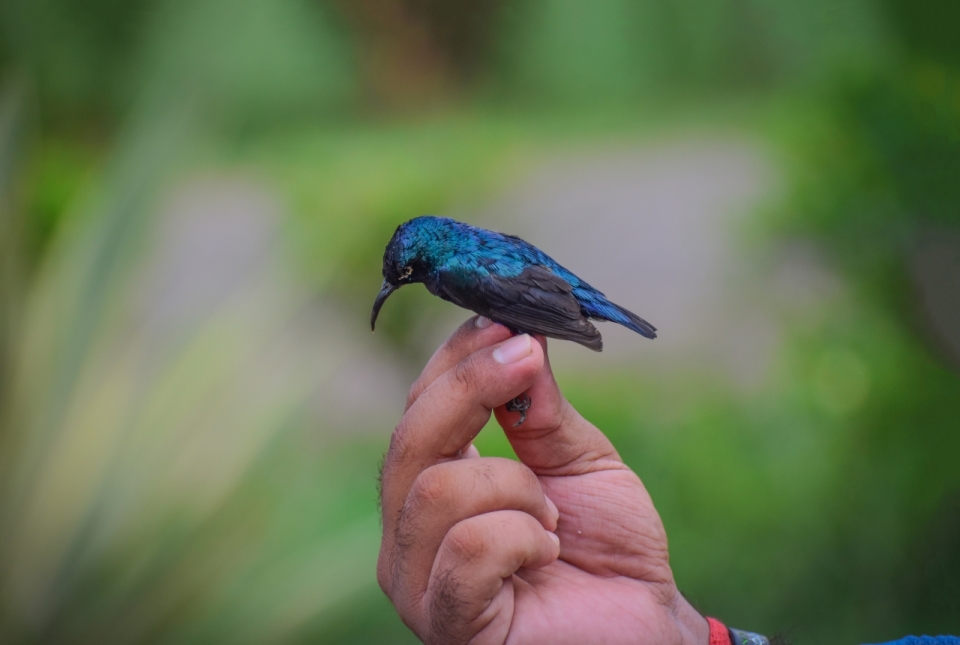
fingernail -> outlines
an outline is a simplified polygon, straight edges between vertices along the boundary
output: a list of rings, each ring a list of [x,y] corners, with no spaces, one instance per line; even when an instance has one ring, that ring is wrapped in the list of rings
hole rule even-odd
[[[528,356],[532,353],[531,340],[529,335],[523,334],[510,339],[494,350],[493,355],[494,360],[501,364],[510,364],[519,361]]]
[[[478,316],[475,322],[477,328],[483,329],[488,327],[492,324],[492,320],[483,316]]]
[[[560,545],[560,539],[558,535],[552,532],[547,532],[547,533],[549,537],[557,546],[558,548]]]
[[[552,518],[553,518],[555,525],[559,518],[559,511],[557,507],[553,501],[549,497],[545,497],[545,500]]]

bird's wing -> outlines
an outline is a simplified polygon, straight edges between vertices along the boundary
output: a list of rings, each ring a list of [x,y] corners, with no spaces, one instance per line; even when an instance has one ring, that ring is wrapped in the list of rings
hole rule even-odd
[[[542,265],[529,265],[516,277],[504,277],[492,273],[467,275],[453,271],[441,271],[438,277],[442,297],[516,330],[577,342],[596,351],[602,351],[602,335],[584,316],[579,302],[572,293],[573,287],[563,278]]]

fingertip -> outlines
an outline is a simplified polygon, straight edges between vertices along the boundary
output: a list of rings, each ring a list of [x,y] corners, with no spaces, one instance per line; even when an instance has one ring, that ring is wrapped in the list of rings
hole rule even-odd
[[[490,338],[488,344],[498,342],[504,338],[509,337],[510,331],[505,327],[483,316],[479,315],[466,319],[454,333],[453,337],[468,338]]]
[[[536,367],[536,371],[538,374],[547,362],[547,358],[544,344],[539,340],[543,337],[531,336],[536,342],[531,342],[531,349],[530,356],[533,361],[535,361]]]
[[[548,566],[554,562],[559,558],[561,549],[559,536],[555,533],[547,530],[542,530],[540,536],[532,535],[530,537],[533,541],[528,548],[530,549],[523,565],[525,568],[534,569],[539,569]]]
[[[544,362],[544,354],[542,348],[537,342],[533,342],[532,336],[523,334],[510,337],[495,346],[490,356],[497,365],[499,370],[510,369],[509,373],[513,375],[523,375],[523,379],[528,380],[524,390],[532,383],[542,369]],[[502,372],[505,376],[508,372]]]
[[[555,533],[548,530],[546,533],[548,537],[554,544],[557,550],[558,555],[559,554],[560,544],[560,540],[559,536]]]
[[[548,510],[548,516],[549,520],[548,525],[546,528],[551,531],[555,530],[557,528],[559,519],[559,511],[555,503],[549,498],[551,497],[545,495],[545,500]]]
[[[523,334],[511,338],[501,344],[493,350],[492,355],[493,359],[498,363],[502,365],[507,365],[519,362],[531,355],[533,352],[533,343],[529,335]]]
[[[533,336],[536,342],[533,344],[537,346],[537,350],[540,355],[544,367],[550,370],[550,362],[548,348],[547,338],[541,335]]]
[[[548,541],[542,560],[538,563],[539,567],[544,567],[554,562],[559,558],[561,550],[560,539],[556,533],[549,531],[544,531]]]

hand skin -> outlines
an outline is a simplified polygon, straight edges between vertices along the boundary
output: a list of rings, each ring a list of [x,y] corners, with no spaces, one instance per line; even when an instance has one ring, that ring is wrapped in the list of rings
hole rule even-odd
[[[622,461],[609,440],[562,397],[549,367],[544,337],[512,336],[505,327],[472,317],[438,350],[410,391],[405,415],[393,434],[382,472],[383,539],[377,569],[378,581],[403,620],[426,644],[586,644],[603,643],[707,645],[709,625],[678,592],[669,564],[665,529],[641,480]],[[521,462],[480,456],[472,442],[493,410]],[[502,405],[526,390],[534,402],[523,425],[513,427],[520,414],[506,412]]]

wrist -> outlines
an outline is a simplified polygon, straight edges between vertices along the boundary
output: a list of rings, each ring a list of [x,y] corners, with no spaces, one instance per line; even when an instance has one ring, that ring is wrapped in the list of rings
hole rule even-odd
[[[690,603],[680,594],[680,601],[677,607],[675,614],[681,635],[681,641],[682,645],[708,645],[710,640],[710,628],[706,618],[696,611]]]

